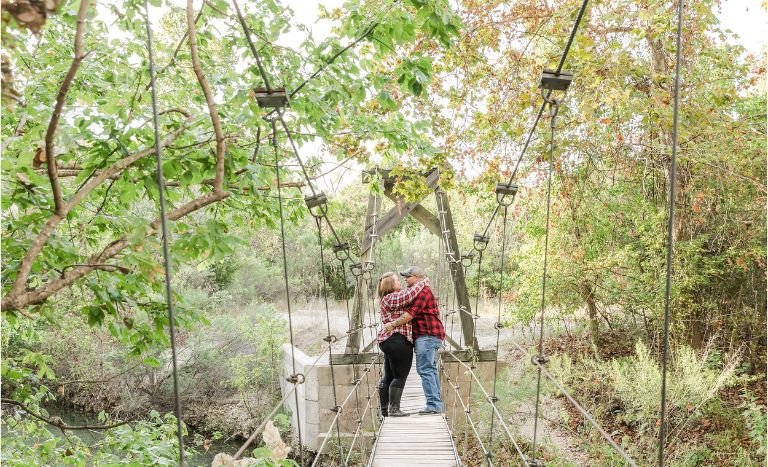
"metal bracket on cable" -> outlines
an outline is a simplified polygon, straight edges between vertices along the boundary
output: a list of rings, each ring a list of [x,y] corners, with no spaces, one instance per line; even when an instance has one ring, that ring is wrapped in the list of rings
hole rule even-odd
[[[327,198],[323,192],[319,192],[314,194],[305,196],[305,202],[309,210],[311,215],[316,218],[320,218],[325,216],[327,212]]]
[[[475,233],[473,239],[474,245],[474,249],[480,252],[484,251],[487,247],[490,237],[487,235],[479,234]]]
[[[497,183],[495,190],[497,203],[503,206],[507,206],[511,205],[514,201],[515,196],[518,191],[518,186],[515,184],[501,182],[503,183]]]
[[[327,342],[331,344],[337,342],[338,340],[338,338],[334,335],[330,335],[323,338],[323,341]]]
[[[251,89],[251,94],[256,100],[260,108],[272,108],[289,107],[288,93],[287,95],[285,88],[275,88],[269,89],[261,87]]]
[[[336,258],[340,261],[345,261],[350,259],[349,249],[350,249],[348,242],[341,244],[335,244],[332,246],[332,250]]]
[[[473,263],[474,255],[473,251],[468,253],[464,254],[461,255],[461,263],[463,267],[467,268],[471,266]]]
[[[540,88],[551,91],[566,91],[572,82],[573,78],[573,73],[570,71],[562,70],[558,74],[556,70],[548,69],[544,69],[541,76],[539,86]]]
[[[330,409],[329,410],[335,413],[339,413],[343,412],[343,407],[338,405],[336,406],[335,406]]]
[[[506,327],[504,323],[499,321],[498,320],[495,324],[494,322],[494,329],[499,330],[503,329]]]

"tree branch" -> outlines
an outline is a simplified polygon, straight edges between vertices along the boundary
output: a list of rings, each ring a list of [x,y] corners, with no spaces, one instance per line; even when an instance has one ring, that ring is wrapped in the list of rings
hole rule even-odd
[[[74,426],[65,424],[61,418],[55,416],[50,418],[45,417],[31,410],[29,407],[22,403],[9,398],[2,398],[0,402],[17,406],[33,417],[62,430],[105,430],[121,426],[131,422],[138,418],[138,415],[129,418],[123,421],[108,425],[84,425]]]
[[[24,289],[35,260],[62,219],[100,184],[111,177],[116,175],[141,159],[154,153],[154,147],[150,147],[132,154],[118,161],[95,176],[78,191],[72,197],[67,203],[62,206],[60,211],[53,214],[44,225],[30,246],[20,266],[12,289],[2,300],[3,312],[7,305],[11,311],[22,307],[13,305],[17,297],[27,294]],[[162,113],[174,111],[185,115],[186,119],[180,127],[159,143],[162,148],[171,144],[188,126],[191,121],[191,116],[185,111],[174,109]]]
[[[56,99],[56,103],[47,128],[45,136],[45,146],[47,165],[47,172],[51,184],[54,200],[54,212],[61,216],[64,203],[61,187],[59,182],[54,150],[54,140],[56,131],[66,99],[69,89],[85,55],[83,51],[82,39],[85,20],[88,8],[88,0],[81,0],[78,13],[77,24],[74,41],[74,57],[67,73],[59,89]]]
[[[201,67],[196,40],[196,35],[193,0],[187,0],[186,16],[187,18],[188,36],[192,63],[195,74],[205,97],[211,120],[216,138],[216,166],[214,184],[214,193],[223,194],[223,186],[225,167],[226,140],[222,130],[221,122],[219,117],[213,95],[204,75]]]
[[[0,307],[3,312],[15,311],[29,306],[43,303],[52,295],[96,269],[96,265],[103,264],[109,259],[115,256],[129,245],[128,236],[124,235],[109,244],[100,252],[92,254],[83,264],[75,265],[55,279],[37,289],[19,293],[12,291],[3,298]],[[170,211],[167,215],[168,219],[174,221],[191,213],[211,204],[222,200],[230,195],[226,192],[216,193],[215,191],[206,195],[197,198],[180,207]],[[147,236],[155,234],[161,223],[159,218],[149,224],[149,229]]]

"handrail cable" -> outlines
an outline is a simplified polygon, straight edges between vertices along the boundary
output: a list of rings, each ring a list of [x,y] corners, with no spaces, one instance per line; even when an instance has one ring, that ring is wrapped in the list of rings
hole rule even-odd
[[[159,128],[158,100],[156,86],[156,79],[152,30],[147,0],[144,0],[145,20],[151,90],[151,104],[153,116],[154,144],[154,150],[156,158],[156,179],[158,187],[162,238],[163,262],[165,277],[165,288],[169,325],[169,335],[171,351],[174,392],[174,408],[176,420],[177,436],[179,444],[179,465],[183,467],[185,463],[185,457],[182,414],[179,389],[178,364],[175,340],[175,324],[171,269],[169,247],[165,193],[165,184],[163,172]]]
[[[666,440],[666,411],[667,369],[669,357],[669,337],[670,315],[674,237],[674,220],[676,196],[677,151],[678,141],[679,101],[682,36],[683,9],[684,5],[683,0],[678,0],[678,22],[676,34],[676,55],[674,89],[674,99],[671,162],[669,172],[670,188],[668,205],[669,209],[667,228],[667,244],[664,327],[662,376],[658,463],[660,467],[664,466],[664,455]]]
[[[511,342],[517,349],[525,354],[535,365],[541,369],[543,375],[553,383],[558,389],[571,403],[574,407],[599,433],[624,460],[631,466],[636,467],[637,465],[626,453],[599,424],[589,413],[567,390],[547,369],[543,363],[539,362],[524,348],[514,341]]]
[[[483,394],[485,401],[489,403],[492,409],[506,433],[508,438],[512,443],[522,460],[524,465],[527,465],[528,460],[515,440],[511,432],[491,395],[487,391],[480,380],[474,372],[474,365],[470,366],[464,362],[456,355],[451,351],[447,351],[453,358],[456,361],[467,369],[472,377],[475,381]],[[490,465],[491,463],[491,457],[487,456],[488,451],[484,449],[484,452]]]
[[[487,452],[481,436],[474,422],[470,416],[467,419],[481,448],[483,453]],[[469,415],[470,411],[467,405],[464,401],[459,391],[452,384],[451,386],[456,393],[456,396],[459,400],[465,413]],[[442,371],[447,380],[450,381],[450,375],[447,374],[443,366]],[[471,392],[468,396],[468,400],[471,401],[472,397]],[[490,466],[492,467],[492,463],[490,459],[488,461]],[[466,441],[465,444],[465,451],[464,455],[466,456]]]
[[[317,451],[318,453],[311,466],[316,466],[320,459],[320,455],[328,441],[330,432],[331,432],[337,423],[338,419],[347,403],[351,398],[353,394],[362,381],[361,378],[353,387],[342,403],[338,406],[334,417],[331,422],[329,430],[325,432],[323,441]],[[375,356],[365,369],[362,371],[369,372],[372,367],[376,364],[376,360],[378,360],[378,356]]]
[[[271,411],[263,420],[260,425],[256,428],[245,442],[241,446],[233,457],[233,461],[238,459],[243,453],[263,430],[267,424],[288,399],[288,398],[294,394],[298,386],[299,385],[304,383],[305,374],[295,375],[296,376],[301,376],[301,378],[288,378],[288,382],[292,382],[293,386],[283,397],[279,402],[274,405]],[[330,353],[330,343],[325,349],[315,360],[310,367],[304,370],[306,374],[309,374],[325,355],[326,353]],[[340,341],[346,338],[346,336],[340,337]]]

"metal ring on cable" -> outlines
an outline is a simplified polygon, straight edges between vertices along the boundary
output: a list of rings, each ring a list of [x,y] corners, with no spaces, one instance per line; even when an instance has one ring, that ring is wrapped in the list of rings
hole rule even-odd
[[[333,407],[329,410],[335,413],[339,413],[343,412],[343,407],[338,405],[337,405]]]
[[[474,255],[472,252],[468,252],[470,253],[462,254],[461,259],[461,263],[464,268],[469,268],[473,263]]]
[[[499,330],[500,330],[506,327],[505,326],[503,322],[497,321],[498,322],[494,323],[494,329]]]
[[[535,365],[543,365],[549,362],[549,357],[546,355],[536,355],[531,357],[531,362]]]
[[[353,276],[358,277],[362,276],[363,272],[363,268],[362,264],[358,263],[353,263],[355,264],[350,265],[350,270],[353,275]]]
[[[303,384],[305,381],[305,377],[303,373],[297,373],[286,378],[286,382],[287,381],[293,384]]]

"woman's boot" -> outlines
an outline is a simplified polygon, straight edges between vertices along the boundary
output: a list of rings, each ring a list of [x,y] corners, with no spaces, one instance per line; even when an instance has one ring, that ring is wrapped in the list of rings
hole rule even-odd
[[[388,409],[390,397],[389,396],[389,384],[385,385],[384,383],[379,383],[378,388],[379,397],[380,401],[380,413],[382,417],[388,417]]]
[[[388,415],[391,417],[400,417],[409,416],[410,414],[405,413],[400,410],[400,405],[403,392],[403,388],[389,387],[389,406]]]

